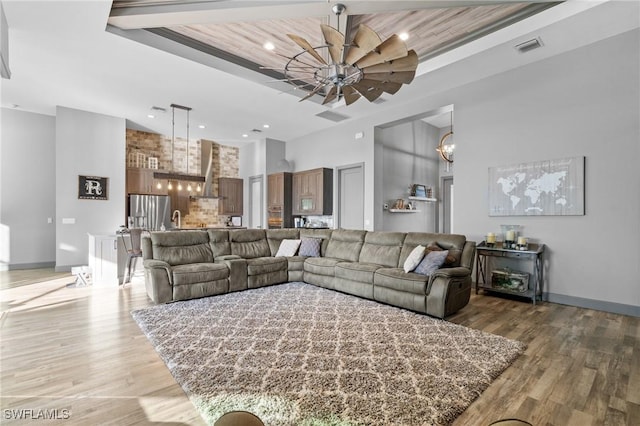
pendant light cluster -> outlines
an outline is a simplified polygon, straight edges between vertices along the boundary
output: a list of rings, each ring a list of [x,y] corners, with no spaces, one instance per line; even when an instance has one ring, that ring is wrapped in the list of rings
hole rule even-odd
[[[182,181],[187,182],[186,190],[189,192],[193,191],[192,182],[197,182],[196,191],[198,193],[202,191],[202,187],[201,183],[205,181],[205,177],[198,175],[193,175],[189,174],[189,113],[192,108],[176,104],[171,104],[172,112],[172,128],[171,151],[171,173],[159,172],[154,172],[154,178],[158,179],[168,180],[167,189],[171,191],[173,187],[172,181],[177,181],[177,191],[183,191]],[[175,108],[186,111],[186,138],[187,142],[186,157],[187,170],[186,174],[177,172],[174,171],[174,159],[175,137]],[[158,181],[157,186],[158,190],[162,188],[162,184]]]

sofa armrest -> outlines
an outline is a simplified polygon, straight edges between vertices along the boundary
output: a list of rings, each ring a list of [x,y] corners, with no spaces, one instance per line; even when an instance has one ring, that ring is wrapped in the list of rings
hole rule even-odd
[[[167,262],[152,259],[148,259],[143,261],[145,274],[145,284],[148,295],[154,303],[166,303],[172,301],[173,299],[172,276],[171,267]]]
[[[242,257],[238,255],[223,255],[215,257],[214,262],[215,263],[225,263],[224,261],[228,260],[241,259],[242,259]]]
[[[239,256],[235,255],[229,255],[227,256],[220,256],[216,258],[215,263],[221,263],[226,265],[229,270],[229,292],[235,291],[246,290],[248,287],[248,278],[247,261]],[[221,259],[225,257],[228,259]]]
[[[431,273],[430,281],[432,281],[437,277],[442,277],[449,278],[471,276],[471,271],[469,268],[460,266],[460,267],[443,268],[437,269],[432,275]]]

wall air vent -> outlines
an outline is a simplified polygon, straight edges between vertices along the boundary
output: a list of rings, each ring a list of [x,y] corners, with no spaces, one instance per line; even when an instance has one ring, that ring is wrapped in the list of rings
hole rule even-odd
[[[341,114],[330,111],[325,111],[320,113],[316,114],[317,117],[319,117],[335,122],[339,122],[350,118],[351,117]]]
[[[515,46],[514,46],[517,51],[521,53],[525,53],[543,46],[542,42],[540,38],[536,38],[520,43]]]

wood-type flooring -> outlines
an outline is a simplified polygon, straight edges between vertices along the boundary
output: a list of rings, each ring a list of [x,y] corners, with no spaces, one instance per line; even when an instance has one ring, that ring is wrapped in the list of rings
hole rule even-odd
[[[75,278],[67,273],[56,273],[49,269],[0,272],[0,417],[0,424],[129,425],[204,425],[203,421],[130,315],[129,311],[151,305],[144,290],[143,276],[138,276],[123,288],[101,287],[68,288]],[[470,304],[448,320],[460,324],[525,342],[529,348],[454,422],[455,426],[483,426],[502,418],[520,418],[536,425],[640,425],[640,318],[542,302],[534,306],[530,302],[473,294]]]

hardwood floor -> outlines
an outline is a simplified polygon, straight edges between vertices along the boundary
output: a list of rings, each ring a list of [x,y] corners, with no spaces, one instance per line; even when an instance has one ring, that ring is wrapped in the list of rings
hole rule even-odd
[[[204,425],[203,421],[129,314],[131,310],[150,305],[145,292],[142,277],[135,277],[133,283],[124,288],[102,287],[68,288],[67,284],[75,282],[73,276],[46,270],[0,272],[0,329],[2,340],[0,350],[1,424],[33,424],[36,416],[55,416],[57,420],[41,424],[90,425]],[[523,341],[529,345],[527,351],[493,383],[453,425],[487,425],[496,419],[517,417],[537,425],[640,425],[640,318],[631,317],[547,303],[533,307],[530,303],[474,294],[470,304],[448,320],[456,323]],[[24,420],[14,420],[21,414]]]

